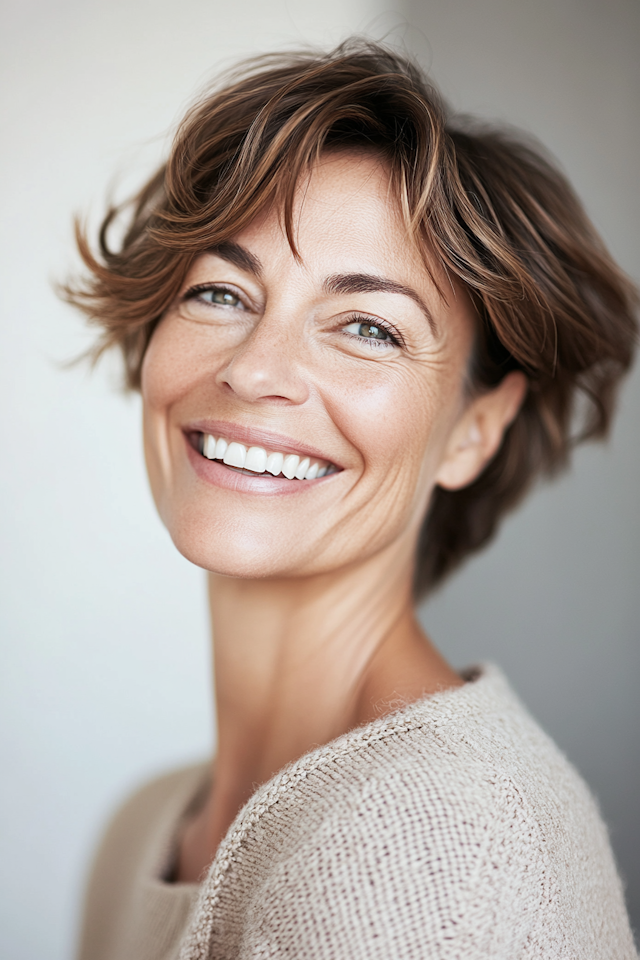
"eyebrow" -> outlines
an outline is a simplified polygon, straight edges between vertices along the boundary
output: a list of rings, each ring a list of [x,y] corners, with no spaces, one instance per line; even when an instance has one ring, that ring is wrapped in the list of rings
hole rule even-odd
[[[226,241],[217,245],[209,250],[210,253],[255,276],[260,277],[262,273],[262,265],[259,258],[240,245],[232,241]]]
[[[424,301],[417,292],[410,287],[395,281],[375,275],[363,274],[341,274],[330,277],[325,281],[324,286],[327,291],[334,294],[343,294],[377,292],[385,292],[403,295],[413,300],[424,314],[434,335],[438,336],[438,329],[432,314]]]
[[[434,335],[439,336],[438,329],[432,314],[423,299],[413,288],[390,279],[375,275],[354,273],[355,274],[337,274],[326,279],[323,285],[327,292],[335,295],[376,292],[384,292],[402,295],[410,298],[416,303],[425,316]],[[258,278],[262,275],[262,264],[258,257],[239,244],[232,241],[225,241],[212,248],[209,252]]]

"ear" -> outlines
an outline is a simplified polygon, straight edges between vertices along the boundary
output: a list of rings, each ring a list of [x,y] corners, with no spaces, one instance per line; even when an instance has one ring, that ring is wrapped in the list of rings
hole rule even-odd
[[[502,442],[505,431],[517,415],[527,391],[527,380],[523,373],[515,371],[505,376],[498,386],[476,398],[468,405],[451,433],[436,479],[437,484],[446,489],[454,490],[463,488],[475,480],[497,452]]]

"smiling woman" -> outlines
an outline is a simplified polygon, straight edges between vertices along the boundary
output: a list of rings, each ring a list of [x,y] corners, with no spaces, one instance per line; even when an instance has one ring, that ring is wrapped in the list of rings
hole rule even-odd
[[[574,441],[576,397],[586,398],[582,437],[603,436],[609,425],[616,385],[632,360],[635,292],[608,257],[567,184],[539,152],[511,135],[451,124],[436,93],[412,65],[381,47],[352,43],[330,54],[265,58],[196,104],[178,131],[169,161],[136,198],[121,249],[111,250],[107,232],[118,211],[107,214],[96,255],[80,230],[77,238],[90,275],[67,293],[104,332],[96,353],[117,344],[123,351],[128,385],[142,391],[146,464],[158,512],[182,555],[209,572],[219,741],[213,764],[176,772],[144,788],[116,815],[98,855],[87,901],[81,956],[87,960],[281,956],[320,958],[634,957],[634,947],[605,830],[585,785],[517,701],[494,666],[455,673],[418,626],[413,603],[489,537],[537,474],[564,466]]]
[[[417,534],[434,484],[457,470],[454,485],[470,481],[485,455],[481,443],[465,448],[463,468],[455,441],[450,455],[442,458],[456,420],[472,416],[465,401],[465,375],[473,332],[472,307],[462,288],[453,287],[446,302],[427,272],[419,252],[407,243],[403,220],[389,200],[389,170],[376,152],[334,148],[314,163],[300,183],[293,207],[297,257],[282,229],[278,210],[271,207],[235,236],[234,245],[196,257],[181,288],[152,337],[143,362],[141,378],[149,471],[158,509],[182,554],[207,570],[248,577],[314,576],[334,571],[338,555],[343,566],[370,561],[378,566],[387,550],[410,565]],[[506,422],[513,417],[524,393],[525,377],[514,371],[483,402],[486,442],[495,446]],[[253,494],[247,503],[219,490]],[[202,415],[215,410],[215,423]]]

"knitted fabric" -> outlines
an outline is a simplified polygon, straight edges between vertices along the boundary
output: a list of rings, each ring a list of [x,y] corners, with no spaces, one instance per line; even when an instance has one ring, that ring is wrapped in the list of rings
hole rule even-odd
[[[82,927],[77,955],[78,960],[176,960],[189,915],[198,897],[198,884],[176,884],[164,882],[175,856],[175,842],[185,816],[208,785],[209,766],[200,765],[169,774],[149,783],[129,798],[112,820],[97,851],[85,897]]]
[[[308,960],[600,960],[632,960],[636,955],[607,833],[586,785],[512,694],[499,671],[490,667],[463,687],[432,696],[352,732],[300,758],[257,791],[241,811],[221,845],[203,883],[179,950],[179,960],[257,960],[261,958]]]

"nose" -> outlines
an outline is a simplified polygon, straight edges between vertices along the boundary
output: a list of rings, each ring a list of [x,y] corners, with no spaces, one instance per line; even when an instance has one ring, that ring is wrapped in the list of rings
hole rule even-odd
[[[273,401],[301,404],[309,397],[309,387],[302,360],[304,328],[303,320],[295,316],[285,316],[283,311],[275,307],[264,313],[247,338],[238,346],[222,369],[218,373],[217,382],[231,390],[237,397],[248,402]]]

